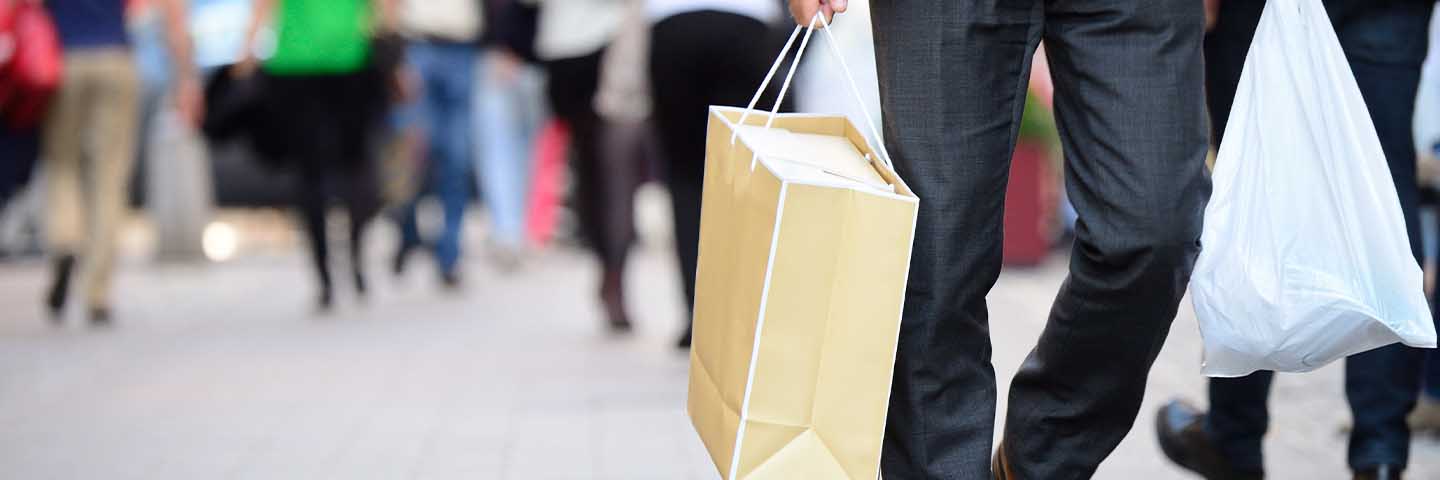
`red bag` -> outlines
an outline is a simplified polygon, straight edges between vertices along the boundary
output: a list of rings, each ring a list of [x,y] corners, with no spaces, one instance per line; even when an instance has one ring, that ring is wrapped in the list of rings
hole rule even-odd
[[[23,129],[37,126],[45,114],[51,98],[59,88],[62,80],[63,56],[57,30],[50,16],[38,2],[27,0],[0,0],[0,119],[9,127]]]
[[[570,131],[564,123],[558,120],[551,120],[541,129],[534,147],[534,167],[527,209],[527,237],[532,245],[542,248],[547,245],[553,236],[558,217],[567,162],[568,146],[570,139]]]
[[[1050,253],[1054,236],[1055,214],[1054,210],[1058,200],[1053,186],[1054,178],[1050,168],[1050,156],[1045,146],[1022,141],[1015,148],[1011,163],[1009,187],[1005,198],[1003,220],[1003,264],[1014,266],[1033,266],[1041,264]]]

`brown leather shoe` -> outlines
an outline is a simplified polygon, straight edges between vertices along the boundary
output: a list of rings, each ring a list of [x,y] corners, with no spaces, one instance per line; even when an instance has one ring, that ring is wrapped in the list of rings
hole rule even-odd
[[[1373,469],[1356,472],[1354,480],[1398,480],[1402,478],[1403,470],[1401,467],[1390,465],[1382,465]]]
[[[58,325],[63,319],[63,312],[70,287],[71,280],[76,264],[76,257],[72,255],[62,255],[54,262],[54,270],[53,281],[45,299],[45,303],[52,322]]]
[[[1235,469],[1220,453],[1204,430],[1205,414],[1193,407],[1181,401],[1172,401],[1159,411],[1156,420],[1156,427],[1161,449],[1170,460],[1185,469],[1198,474],[1207,480],[1259,480],[1264,478],[1263,472],[1244,471]]]
[[[994,480],[1012,480],[1017,478],[1013,472],[1008,459],[1004,451],[1004,442],[1002,441],[998,447],[992,459],[992,469]]]

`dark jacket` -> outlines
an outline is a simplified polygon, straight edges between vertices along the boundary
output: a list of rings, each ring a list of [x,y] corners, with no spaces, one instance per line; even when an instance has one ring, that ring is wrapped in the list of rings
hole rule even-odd
[[[525,2],[514,0],[486,0],[487,24],[486,29],[487,43],[506,48],[530,62],[538,62],[535,50],[535,41],[538,25],[538,6]]]

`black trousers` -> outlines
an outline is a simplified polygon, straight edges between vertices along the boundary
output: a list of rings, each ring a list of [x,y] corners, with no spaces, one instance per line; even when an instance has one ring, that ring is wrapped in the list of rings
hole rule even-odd
[[[1003,445],[1017,479],[1088,479],[1131,429],[1142,402],[1148,373],[1167,336],[1198,252],[1202,218],[1211,187],[1205,168],[1208,135],[1203,98],[1203,2],[1188,0],[891,0],[871,5],[886,142],[897,168],[921,200],[882,459],[885,480],[989,478],[996,391],[985,297],[1000,274],[1004,196],[1034,51],[1043,37],[1055,83],[1055,112],[1066,160],[1065,183],[1079,216],[1068,276],[1054,302],[1047,327],[1012,382]]]
[[[31,173],[38,160],[40,147],[39,134],[35,129],[16,130],[8,126],[0,126],[0,210],[6,205],[11,196],[17,193],[30,181]]]
[[[665,178],[671,194],[675,226],[676,248],[687,305],[693,309],[708,112],[709,105],[745,106],[763,79],[780,47],[767,24],[739,14],[712,11],[698,11],[675,15],[658,22],[652,29],[650,72],[654,108],[653,117],[665,159]],[[757,108],[773,106],[773,95],[767,95]]]
[[[602,154],[606,144],[604,123],[593,106],[598,87],[603,50],[583,56],[549,61],[546,65],[548,80],[547,91],[552,109],[557,117],[565,121],[571,132],[571,167],[576,176],[574,206],[578,215],[583,237],[608,271],[622,268],[635,237],[633,227],[633,204],[630,200],[635,187],[631,170],[638,157],[616,157]],[[621,162],[627,165],[618,167],[610,162]]]
[[[1326,3],[1380,139],[1401,204],[1414,256],[1422,258],[1417,205],[1419,194],[1415,170],[1415,152],[1412,139],[1412,120],[1428,34],[1431,3],[1409,0],[1333,0]],[[1345,388],[1355,423],[1350,439],[1348,461],[1352,469],[1361,470],[1384,464],[1406,466],[1411,435],[1404,419],[1417,402],[1424,351],[1397,344],[1352,356],[1346,361]],[[1268,426],[1268,398],[1274,372],[1258,372],[1242,378],[1210,379],[1207,427],[1212,439],[1237,469],[1263,471],[1262,440]],[[1216,26],[1206,40],[1207,78],[1214,139],[1221,140],[1246,56],[1265,2],[1261,1],[1237,2],[1223,2]]]
[[[329,293],[333,285],[329,259],[326,215],[331,197],[338,197],[350,215],[350,261],[357,289],[365,289],[362,258],[364,229],[381,209],[378,180],[371,142],[377,121],[384,108],[383,85],[374,71],[364,70],[353,74],[329,75],[273,76],[265,81],[270,94],[274,143],[283,146],[282,160],[297,170],[296,202],[307,236],[317,279],[322,290]]]

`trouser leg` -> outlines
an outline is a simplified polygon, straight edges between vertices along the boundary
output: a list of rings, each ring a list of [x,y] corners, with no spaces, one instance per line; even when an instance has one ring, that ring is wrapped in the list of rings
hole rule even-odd
[[[528,184],[528,167],[534,127],[528,124],[533,121],[525,113],[523,97],[527,91],[521,83],[530,79],[523,72],[507,78],[501,78],[499,53],[488,53],[478,73],[481,77],[475,109],[479,120],[474,129],[480,142],[478,165],[479,189],[490,216],[493,236],[497,244],[509,248],[519,248],[524,240],[524,221],[526,188]]]
[[[52,100],[44,128],[42,146],[42,157],[44,169],[46,218],[46,243],[52,254],[63,256],[78,254],[85,236],[84,189],[82,185],[82,157],[85,153],[81,136],[90,130],[94,92],[86,61],[73,55],[65,61],[65,74],[60,87]]]
[[[1420,391],[1425,351],[1397,344],[1358,354],[1346,359],[1346,391],[1356,425],[1350,439],[1348,460],[1352,469],[1361,470],[1384,464],[1404,466],[1408,463],[1410,434],[1406,418],[1415,405]],[[1377,131],[1399,199],[1414,257],[1419,261],[1423,256],[1418,214],[1419,192],[1415,168],[1412,123],[1420,77],[1420,66],[1384,64],[1351,57],[1350,65]],[[1426,41],[1423,32],[1418,32],[1414,41]]]
[[[887,479],[989,479],[996,392],[985,296],[1000,275],[1003,207],[1010,161],[1024,103],[1030,62],[1041,33],[1039,1],[966,0],[943,2],[905,1],[874,3],[872,13],[886,142],[898,172],[921,199],[882,456],[883,476]]]
[[[761,83],[778,46],[772,44],[767,27],[762,23],[741,15],[709,11],[676,15],[657,24],[652,31],[650,73],[656,130],[664,159],[665,180],[670,191],[676,239],[676,256],[687,306],[693,307],[700,227],[701,198],[704,172],[706,132],[709,105],[744,106]],[[768,110],[779,83],[778,79],[760,104]],[[783,78],[783,70],[776,78]]]
[[[328,249],[326,211],[327,203],[324,177],[318,168],[303,168],[297,180],[296,200],[300,218],[306,234],[312,263],[322,294],[328,294],[332,288],[331,271],[328,262]]]
[[[88,136],[86,162],[89,184],[87,209],[90,213],[91,227],[84,255],[88,271],[85,280],[86,301],[89,307],[99,310],[108,307],[118,233],[128,204],[128,189],[135,160],[139,107],[139,80],[129,52],[117,51],[97,52],[96,66],[98,78],[94,79],[90,130],[81,134]]]
[[[1268,399],[1274,376],[1273,372],[1261,371],[1244,377],[1234,378],[1212,378],[1208,383],[1210,407],[1207,414],[1205,428],[1213,444],[1234,469],[1244,471],[1264,471],[1262,443],[1269,422]]]
[[[1205,165],[1208,150],[1203,81],[1202,43],[1204,16],[1201,3],[1184,0],[1053,0],[1046,4],[1046,48],[1056,87],[1055,114],[1066,159],[1066,189],[1079,215],[1069,274],[1056,300],[1044,333],[1012,381],[1004,447],[1019,478],[1088,478],[1128,433],[1142,404],[1148,373],[1166,338],[1198,253],[1203,211],[1211,189]]]

